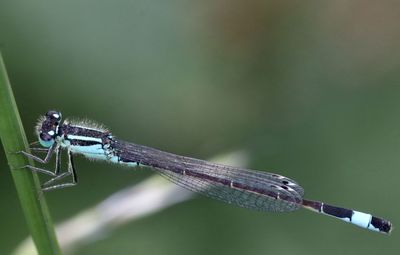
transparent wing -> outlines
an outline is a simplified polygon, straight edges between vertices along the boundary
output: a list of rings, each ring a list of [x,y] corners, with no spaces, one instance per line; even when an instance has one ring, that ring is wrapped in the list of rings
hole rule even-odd
[[[301,186],[294,181],[286,177],[280,175],[259,171],[233,167],[214,163],[202,160],[172,154],[148,147],[120,141],[116,141],[113,147],[122,162],[136,162],[151,167],[158,173],[180,186],[190,190],[221,201],[247,208],[264,211],[272,211],[279,212],[297,210],[302,204],[302,199],[304,192]]]

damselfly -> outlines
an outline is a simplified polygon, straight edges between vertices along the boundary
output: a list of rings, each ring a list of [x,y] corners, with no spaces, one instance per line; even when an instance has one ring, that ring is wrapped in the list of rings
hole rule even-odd
[[[38,136],[38,142],[45,148],[30,148],[34,151],[43,151],[47,153],[44,159],[24,151],[20,152],[26,156],[44,164],[49,162],[54,153],[56,157],[56,165],[54,171],[28,165],[24,167],[53,177],[42,185],[42,189],[45,191],[73,186],[77,184],[77,177],[73,159],[75,154],[81,154],[90,159],[99,159],[130,166],[147,166],[178,185],[190,190],[224,202],[242,207],[263,211],[283,212],[296,210],[302,207],[326,215],[334,217],[366,229],[384,233],[390,233],[392,226],[390,222],[382,218],[377,217],[370,214],[326,204],[322,202],[303,199],[304,191],[302,187],[292,179],[276,174],[228,166],[165,152],[152,148],[120,140],[113,136],[110,131],[90,121],[67,121],[61,122],[61,113],[57,111],[48,111],[44,116],[40,118],[36,127],[36,132]],[[68,157],[68,164],[67,171],[61,173],[61,150],[66,150]],[[55,183],[68,176],[72,177],[70,181],[57,184]]]

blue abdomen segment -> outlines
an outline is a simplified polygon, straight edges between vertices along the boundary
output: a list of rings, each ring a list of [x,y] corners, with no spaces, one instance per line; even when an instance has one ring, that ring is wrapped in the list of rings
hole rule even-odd
[[[389,233],[391,229],[391,224],[387,221],[374,216],[370,214],[353,210],[331,206],[325,204],[323,207],[323,213],[337,218],[349,223],[353,224],[362,228],[365,228],[373,231],[380,232]]]
[[[365,213],[345,208],[330,205],[317,201],[303,199],[303,207],[310,210],[330,216],[334,217],[341,220],[355,225],[363,228],[378,232],[389,234],[392,229],[392,224],[388,221],[384,219],[374,216],[368,213]]]
[[[322,214],[328,215],[363,228],[378,232],[386,233],[389,234],[392,228],[392,226],[390,222],[384,219],[374,216],[370,214],[349,209],[335,206],[316,201],[308,200],[303,199],[303,207]]]

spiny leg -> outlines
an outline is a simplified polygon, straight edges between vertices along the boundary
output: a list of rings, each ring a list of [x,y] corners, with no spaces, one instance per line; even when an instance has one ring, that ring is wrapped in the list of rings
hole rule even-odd
[[[40,168],[39,167],[35,167],[30,165],[27,165],[20,168],[29,168],[31,171],[41,173],[52,176],[56,176],[57,175],[53,172],[49,170]]]
[[[38,147],[32,147],[39,144],[39,142],[37,141],[33,142],[32,141],[29,145],[29,149],[32,151],[47,152],[48,150],[48,148]],[[20,153],[19,151],[18,153]]]
[[[56,168],[54,174],[55,177],[49,180],[42,185],[42,187],[45,187],[67,176],[71,175],[70,167],[71,161],[70,156],[70,152],[67,153],[69,158],[68,161],[68,171],[61,174],[59,174],[61,165],[61,151],[60,149],[57,153],[56,162]]]
[[[45,158],[43,159],[42,159],[39,157],[31,154],[27,152],[23,151],[17,152],[22,154],[28,158],[30,158],[38,162],[43,164],[47,164],[49,161],[51,157],[56,150],[58,150],[58,146],[59,147],[57,143],[54,143],[48,150]],[[42,148],[40,148],[33,148],[33,150],[38,150]]]
[[[56,167],[54,171],[49,170],[37,167],[30,165],[26,165],[20,168],[29,168],[30,170],[52,176],[56,176],[58,174],[60,166],[60,162],[61,158],[60,159],[61,150],[60,150],[58,145],[57,144],[53,144],[49,149],[41,148],[31,148],[34,150],[42,151],[44,150],[42,149],[47,150],[47,154],[45,158],[43,159],[40,158],[36,156],[23,151],[19,152],[21,153],[27,157],[44,164],[48,163],[52,155],[56,152]]]
[[[58,148],[56,152],[56,157],[55,172],[54,170],[55,175],[58,175],[60,171],[61,167],[61,162],[62,150]]]
[[[39,144],[39,141],[35,141],[33,142],[32,142],[28,145],[31,146]]]
[[[71,151],[68,151],[68,171],[57,176],[51,179],[42,185],[42,189],[43,191],[47,191],[56,189],[60,189],[68,187],[71,187],[77,184],[77,182],[78,182],[74,164],[73,157]],[[72,182],[67,183],[63,183],[51,186],[47,186],[70,175],[72,176]]]
[[[30,150],[33,151],[42,152],[46,152],[47,154],[48,150],[47,148],[35,147],[30,147]]]

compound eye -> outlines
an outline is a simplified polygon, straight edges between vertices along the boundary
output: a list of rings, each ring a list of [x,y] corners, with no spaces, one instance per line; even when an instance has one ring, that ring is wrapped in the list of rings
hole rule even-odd
[[[40,135],[40,139],[44,141],[49,141],[53,139],[53,138],[50,134],[46,133],[41,133]]]
[[[48,111],[46,115],[48,117],[53,120],[60,121],[61,119],[61,114],[60,112],[51,110],[52,111]]]

